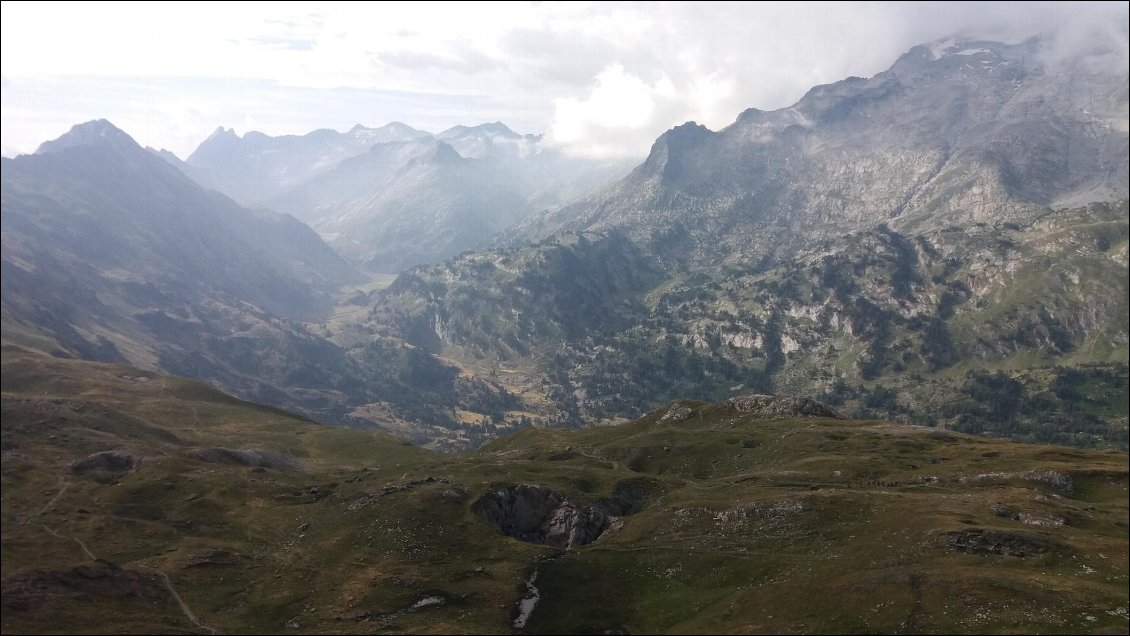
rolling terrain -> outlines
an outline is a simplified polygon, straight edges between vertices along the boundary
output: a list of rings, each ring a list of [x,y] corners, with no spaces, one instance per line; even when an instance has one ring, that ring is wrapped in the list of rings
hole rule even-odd
[[[1111,633],[1127,629],[1127,455],[1123,452],[1026,445],[886,422],[846,420],[811,400],[746,396],[715,404],[677,400],[629,424],[578,431],[526,430],[460,456],[432,453],[378,433],[324,427],[284,412],[237,400],[200,384],[119,365],[57,359],[8,346],[3,352],[0,577],[4,632],[377,633],[780,633],[813,632],[862,633]]]

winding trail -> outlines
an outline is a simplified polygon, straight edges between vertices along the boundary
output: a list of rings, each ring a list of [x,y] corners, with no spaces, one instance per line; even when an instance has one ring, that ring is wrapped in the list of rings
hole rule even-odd
[[[55,504],[67,490],[70,484],[66,481],[65,477],[60,476],[59,483],[59,491],[39,510],[22,521],[20,525],[25,525],[37,517],[43,514]]]
[[[169,576],[164,572],[156,568],[141,566],[136,569],[151,571],[159,575],[162,579],[166,588],[178,605],[185,617],[198,628],[214,635],[219,633],[216,629],[199,621],[195,614],[175,589]],[[63,535],[46,525],[41,525],[42,529],[49,534],[57,538],[68,541],[72,541],[79,546],[87,558],[93,561],[102,561],[89,548],[83,541],[77,538]],[[60,491],[38,511],[20,524],[25,525],[33,519],[50,509],[66,491],[69,485],[65,478],[60,477]]]
[[[217,630],[199,621],[189,606],[185,603],[172,584],[170,579],[166,573],[160,570],[153,568],[143,567],[142,569],[153,571],[162,577],[166,587],[188,620],[198,627],[214,635],[219,633]]]
[[[590,448],[578,448],[578,451],[582,456],[611,464],[611,470],[619,470],[620,468],[619,461],[598,455]]]
[[[60,539],[72,541],[78,544],[81,549],[90,560],[97,561],[99,560],[89,549],[84,542],[76,538],[64,536],[44,524],[42,528],[51,535]]]

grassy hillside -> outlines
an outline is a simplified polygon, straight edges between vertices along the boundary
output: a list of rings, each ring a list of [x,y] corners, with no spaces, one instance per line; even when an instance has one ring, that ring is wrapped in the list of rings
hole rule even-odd
[[[577,431],[529,429],[460,456],[434,454],[377,433],[328,428],[272,409],[241,402],[196,383],[119,366],[60,360],[8,347],[3,352],[2,408],[3,490],[0,546],[4,632],[320,633],[967,632],[1111,633],[1127,631],[1127,454],[1027,445],[881,422],[768,416],[734,403],[674,402],[630,424]],[[565,550],[512,537],[499,531],[554,543],[568,529],[573,546]]]

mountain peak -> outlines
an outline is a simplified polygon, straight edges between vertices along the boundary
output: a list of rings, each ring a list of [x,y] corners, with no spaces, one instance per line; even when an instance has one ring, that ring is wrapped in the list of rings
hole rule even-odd
[[[485,123],[475,127],[477,129],[493,134],[507,136],[520,136],[516,132],[500,121],[497,121],[492,123]]]
[[[500,121],[490,123],[485,123],[473,126],[457,125],[450,128],[436,135],[442,139],[455,139],[476,136],[487,136],[502,137],[514,139],[520,139],[522,136]]]
[[[417,132],[421,132],[416,129],[412,127],[405,123],[398,121],[395,121],[387,123],[383,128],[390,130],[406,131]]]
[[[373,129],[358,124],[348,131],[347,136],[358,142],[366,144],[407,141],[432,136],[428,133],[421,131],[401,122],[391,122]]]
[[[127,134],[105,119],[98,119],[75,125],[68,132],[56,139],[42,143],[37,150],[35,154],[45,154],[82,146],[100,146],[118,148],[133,148],[140,149],[139,145]]]
[[[225,129],[223,126],[219,126],[205,141],[210,141],[218,139],[231,138],[238,139],[239,137],[233,128],[229,128]]]
[[[681,125],[676,126],[664,133],[657,141],[657,143],[662,142],[671,147],[688,148],[699,144],[704,140],[709,138],[713,133],[710,129],[705,126],[693,121],[689,121]]]
[[[437,143],[433,151],[427,157],[428,162],[434,164],[453,164],[463,161],[463,158],[454,147],[443,141]]]
[[[644,174],[660,176],[664,182],[670,182],[678,178],[683,172],[685,155],[711,138],[715,133],[705,126],[690,120],[665,132],[654,143],[647,159],[638,169]]]

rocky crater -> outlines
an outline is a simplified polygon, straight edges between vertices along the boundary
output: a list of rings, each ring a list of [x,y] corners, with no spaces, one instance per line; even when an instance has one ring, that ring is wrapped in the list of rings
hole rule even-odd
[[[594,542],[620,517],[634,514],[643,508],[651,490],[651,484],[645,480],[630,480],[618,483],[613,497],[601,500],[592,506],[572,502],[562,493],[544,485],[524,484],[495,486],[472,505],[475,514],[503,534],[526,542],[542,544],[565,549]]]

